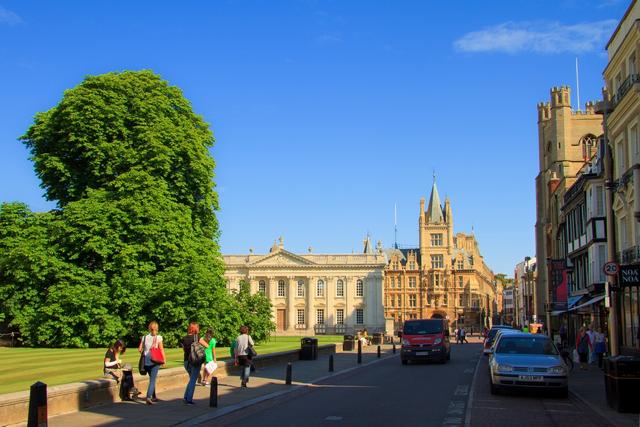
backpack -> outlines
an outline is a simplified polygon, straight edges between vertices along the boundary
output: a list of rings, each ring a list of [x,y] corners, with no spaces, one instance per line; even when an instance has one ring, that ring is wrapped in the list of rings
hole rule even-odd
[[[193,366],[197,366],[203,363],[205,359],[205,348],[199,342],[198,336],[194,334],[194,340],[190,347],[190,351],[188,361]]]

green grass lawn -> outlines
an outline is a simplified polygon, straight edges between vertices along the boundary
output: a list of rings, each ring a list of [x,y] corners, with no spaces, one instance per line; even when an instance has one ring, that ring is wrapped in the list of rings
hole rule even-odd
[[[41,381],[50,386],[93,379],[102,378],[102,365],[106,348],[90,349],[13,348],[0,347],[0,393],[5,393],[29,390],[30,385],[37,381]],[[273,337],[268,341],[256,346],[258,354],[266,354],[280,351],[296,349],[300,347],[300,337]],[[166,369],[183,365],[183,352],[181,348],[165,349],[167,360]],[[124,363],[130,363],[136,372],[139,355],[136,348],[129,348],[121,358]],[[317,336],[320,344],[342,342],[343,336]],[[218,359],[230,358],[229,347],[218,347],[216,351]]]

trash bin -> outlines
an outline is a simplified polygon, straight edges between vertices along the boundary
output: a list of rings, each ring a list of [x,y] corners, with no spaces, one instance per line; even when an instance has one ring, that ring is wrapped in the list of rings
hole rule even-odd
[[[383,343],[383,333],[374,333],[371,340],[371,344],[374,345],[382,345]]]
[[[318,357],[318,339],[306,337],[301,339],[300,360],[316,360]]]
[[[355,347],[355,339],[354,335],[344,335],[343,338],[343,351],[353,351]]]
[[[608,405],[619,412],[623,412],[640,413],[640,400],[637,399],[637,391],[640,387],[640,357],[632,356],[617,356],[608,358],[605,362],[605,386]]]

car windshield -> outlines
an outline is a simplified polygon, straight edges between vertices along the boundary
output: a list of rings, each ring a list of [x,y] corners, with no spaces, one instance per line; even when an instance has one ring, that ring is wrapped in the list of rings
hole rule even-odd
[[[510,329],[505,327],[506,328],[492,328],[489,332],[487,336],[488,339],[491,340],[493,339],[499,330],[508,329]]]
[[[495,353],[502,354],[513,354],[536,355],[558,355],[557,351],[550,339],[547,337],[511,337],[504,335],[499,341]]]
[[[406,335],[420,335],[433,334],[442,332],[443,326],[442,321],[436,320],[425,320],[423,321],[414,321],[405,323],[403,333]]]

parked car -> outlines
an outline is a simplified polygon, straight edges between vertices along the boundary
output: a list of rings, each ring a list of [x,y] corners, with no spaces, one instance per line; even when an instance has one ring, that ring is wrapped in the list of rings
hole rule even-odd
[[[401,358],[402,365],[414,360],[437,360],[443,363],[450,359],[450,346],[448,321],[444,319],[420,319],[405,321],[402,333]]]
[[[568,369],[559,352],[550,338],[546,335],[517,332],[502,334],[492,350],[489,361],[490,390],[493,395],[506,388],[535,389],[549,390],[557,393],[563,397],[568,396]]]
[[[505,335],[515,333],[520,333],[521,331],[514,329],[509,329],[503,328],[505,329],[498,329],[494,337],[493,342],[490,349],[489,354],[492,352],[502,336]]]
[[[506,329],[515,330],[511,326],[505,325],[494,325],[488,332],[484,340],[483,347],[483,354],[488,355],[492,346],[495,337],[497,332],[502,329]]]

